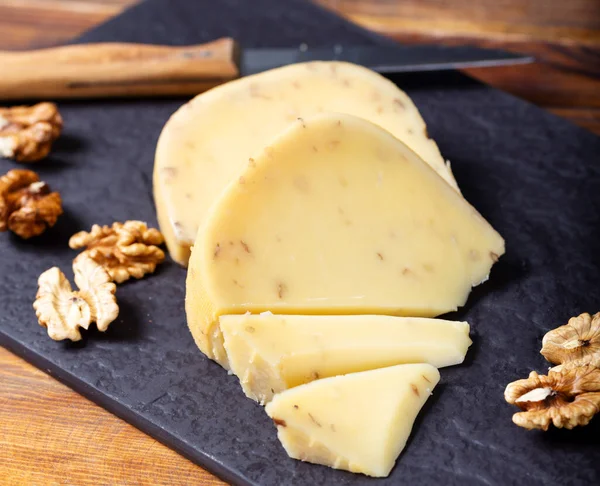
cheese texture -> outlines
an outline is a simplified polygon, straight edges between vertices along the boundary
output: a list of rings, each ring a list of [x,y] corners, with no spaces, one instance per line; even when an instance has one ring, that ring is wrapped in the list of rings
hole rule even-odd
[[[456,189],[456,183],[435,142],[428,138],[424,121],[409,97],[392,83],[378,74],[357,65],[338,62],[314,62],[287,66],[231,82],[201,94],[178,110],[165,125],[157,145],[154,174],[154,192],[159,223],[172,259],[185,266],[189,257],[189,249],[195,238],[198,228],[206,219],[209,209],[230,182],[238,176],[253,155],[263,148],[290,123],[300,117],[307,117],[320,112],[338,112],[352,114],[374,122],[402,140],[414,150]]]
[[[270,312],[278,314],[375,314],[430,317],[454,310],[464,304],[472,287],[487,279],[491,266],[504,251],[504,240],[459,194],[402,142],[372,123],[349,115],[324,114],[298,121],[255,157],[214,206],[206,225],[199,231],[190,262],[186,293],[186,310],[189,327],[200,349],[207,355],[228,367],[218,320],[219,315]]]
[[[377,477],[384,477],[389,474],[406,443],[417,415],[439,380],[439,373],[435,367],[427,364],[407,364],[320,380],[285,391],[278,395],[266,406],[266,410],[277,426],[278,437],[289,456],[296,459]]]
[[[270,312],[257,315],[229,315],[220,317],[220,325],[224,338],[224,343],[232,372],[238,376],[243,389],[247,396],[263,404],[270,401],[275,393],[318,379],[406,363],[429,363],[437,368],[462,363],[471,343],[468,323],[426,318],[408,318],[372,315],[342,316],[324,316],[274,315]]]

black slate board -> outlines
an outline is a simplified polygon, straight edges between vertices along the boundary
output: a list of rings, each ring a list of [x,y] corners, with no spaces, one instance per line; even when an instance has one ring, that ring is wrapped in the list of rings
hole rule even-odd
[[[408,446],[388,479],[377,480],[289,460],[275,437],[275,428],[259,406],[244,398],[235,378],[199,354],[186,327],[183,306],[185,271],[169,261],[151,277],[118,287],[121,315],[105,334],[90,329],[81,343],[52,342],[38,325],[31,307],[39,273],[56,264],[70,276],[73,253],[67,246],[68,236],[95,223],[108,224],[115,220],[140,219],[156,225],[151,184],[154,146],[163,124],[183,100],[84,101],[59,104],[67,126],[50,159],[35,166],[45,180],[62,193],[66,212],[55,228],[35,240],[23,241],[8,234],[0,234],[0,343],[131,423],[232,483],[273,485],[446,484],[598,484],[600,468],[600,419],[596,418],[587,428],[571,431],[527,432],[510,423],[514,409],[503,401],[504,385],[535,370],[544,371],[548,365],[538,353],[543,334],[579,312],[600,310],[599,180],[600,139],[529,104],[479,84],[456,73],[399,76],[394,80],[414,98],[443,154],[450,160],[465,197],[475,205],[506,239],[508,252],[494,268],[490,281],[474,290],[465,309],[455,315],[472,323],[474,343],[465,365],[442,370],[442,381],[420,415]],[[301,0],[150,1],[82,36],[81,42],[117,40],[187,45],[230,34],[247,46],[291,46],[307,40],[313,45],[389,43]],[[8,161],[0,161],[2,171],[18,166]]]

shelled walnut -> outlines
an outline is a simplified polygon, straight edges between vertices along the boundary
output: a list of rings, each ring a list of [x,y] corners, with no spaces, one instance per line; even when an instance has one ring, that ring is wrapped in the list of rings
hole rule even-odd
[[[49,336],[54,340],[60,340],[69,339],[76,342],[81,339],[80,328],[87,329],[92,322],[96,322],[98,330],[103,332],[107,330],[109,324],[115,320],[119,311],[115,296],[116,286],[106,271],[89,257],[86,256],[73,263],[74,279],[79,291],[73,291],[69,282],[58,267],[54,267],[41,274],[38,280],[39,289],[33,305],[40,324],[48,329]]]
[[[32,106],[19,106],[7,108],[0,108],[0,157],[12,158],[21,162],[34,162],[45,158],[50,152],[53,142],[59,137],[63,125],[63,121],[57,107],[54,103],[43,102]]]
[[[548,332],[543,338],[541,354],[551,363],[560,365],[552,369],[557,370],[565,368],[573,368],[589,364],[600,367],[600,312],[592,316],[587,312],[570,319],[567,324]]]
[[[547,376],[539,375],[534,371],[530,373],[529,378],[516,381],[508,385],[505,391],[505,398],[508,403],[518,406],[523,411],[513,415],[513,423],[528,429],[538,429],[547,430],[551,422],[555,427],[571,429],[576,426],[587,425],[594,415],[600,411],[600,369],[587,365],[575,368],[549,372]]]
[[[570,429],[578,425],[586,425],[596,413],[600,412],[600,312],[593,315],[584,313],[576,317],[571,318],[567,324],[548,332],[543,338],[541,354],[550,362],[558,365],[551,369],[547,376],[539,375],[533,370],[528,378],[516,381],[508,385],[505,391],[505,398],[507,402],[518,406],[524,411],[513,415],[513,423],[528,429],[538,428],[546,431],[551,423],[556,427],[564,427]]]
[[[148,228],[146,224],[140,221],[128,221],[124,223],[115,222],[112,226],[105,226],[93,225],[90,232],[82,231],[72,236],[69,241],[69,246],[73,249],[86,248],[75,260],[88,256],[105,268],[115,282],[121,283],[132,277],[137,279],[142,278],[145,274],[154,272],[157,265],[164,261],[165,253],[156,245],[161,245],[165,240],[158,229]]]
[[[47,227],[52,227],[63,212],[61,198],[58,192],[51,192],[50,187],[44,182],[39,180],[39,176],[33,171],[15,169],[0,177],[0,232],[10,230],[25,239],[38,235],[44,232]]]

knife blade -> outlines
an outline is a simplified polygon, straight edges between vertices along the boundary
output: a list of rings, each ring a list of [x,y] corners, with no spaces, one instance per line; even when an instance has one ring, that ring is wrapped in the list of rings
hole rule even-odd
[[[320,60],[337,60],[357,63],[383,73],[451,69],[470,66],[486,66],[530,62],[532,58],[506,52],[470,47],[414,46],[382,47],[346,47],[338,45],[328,48],[308,48],[305,43],[297,48],[285,49],[260,48],[241,49],[232,38],[224,38],[204,44],[180,47],[121,43],[108,43],[73,45],[22,52],[0,52],[0,100],[182,95],[194,95],[238,77],[293,63]]]
[[[414,45],[409,46],[373,47],[335,45],[327,48],[309,48],[306,44],[302,44],[296,49],[275,49],[269,48],[247,49],[241,53],[240,68],[242,75],[248,75],[289,64],[302,62],[335,60],[349,62],[362,65],[380,73],[392,73],[447,70],[470,67],[489,67],[533,62],[533,57],[524,55],[511,53],[506,51],[466,46]]]

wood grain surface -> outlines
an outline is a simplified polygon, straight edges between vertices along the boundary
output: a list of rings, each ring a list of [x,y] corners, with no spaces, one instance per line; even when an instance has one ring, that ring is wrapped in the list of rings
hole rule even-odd
[[[182,486],[191,484],[209,486],[224,484],[218,479],[153,439],[99,407],[7,351],[0,347],[0,484],[15,486],[40,486],[64,484],[81,486],[118,485],[157,485]]]
[[[531,65],[465,70],[471,75],[489,84],[524,98],[595,132],[600,134],[600,0],[385,0],[315,0],[362,25],[407,43],[469,44],[496,47],[535,55],[539,61]],[[62,484],[91,485],[186,484],[209,485],[222,484],[218,479],[13,355],[0,347],[0,485],[47,485]],[[58,45],[122,11],[137,0],[0,0],[0,49],[21,49]]]
[[[317,0],[323,5],[364,26],[405,43],[436,43],[450,45],[465,44],[496,48],[533,55],[539,62],[529,65],[468,69],[464,71],[485,83],[530,101],[595,132],[600,135],[600,0],[357,0]]]

